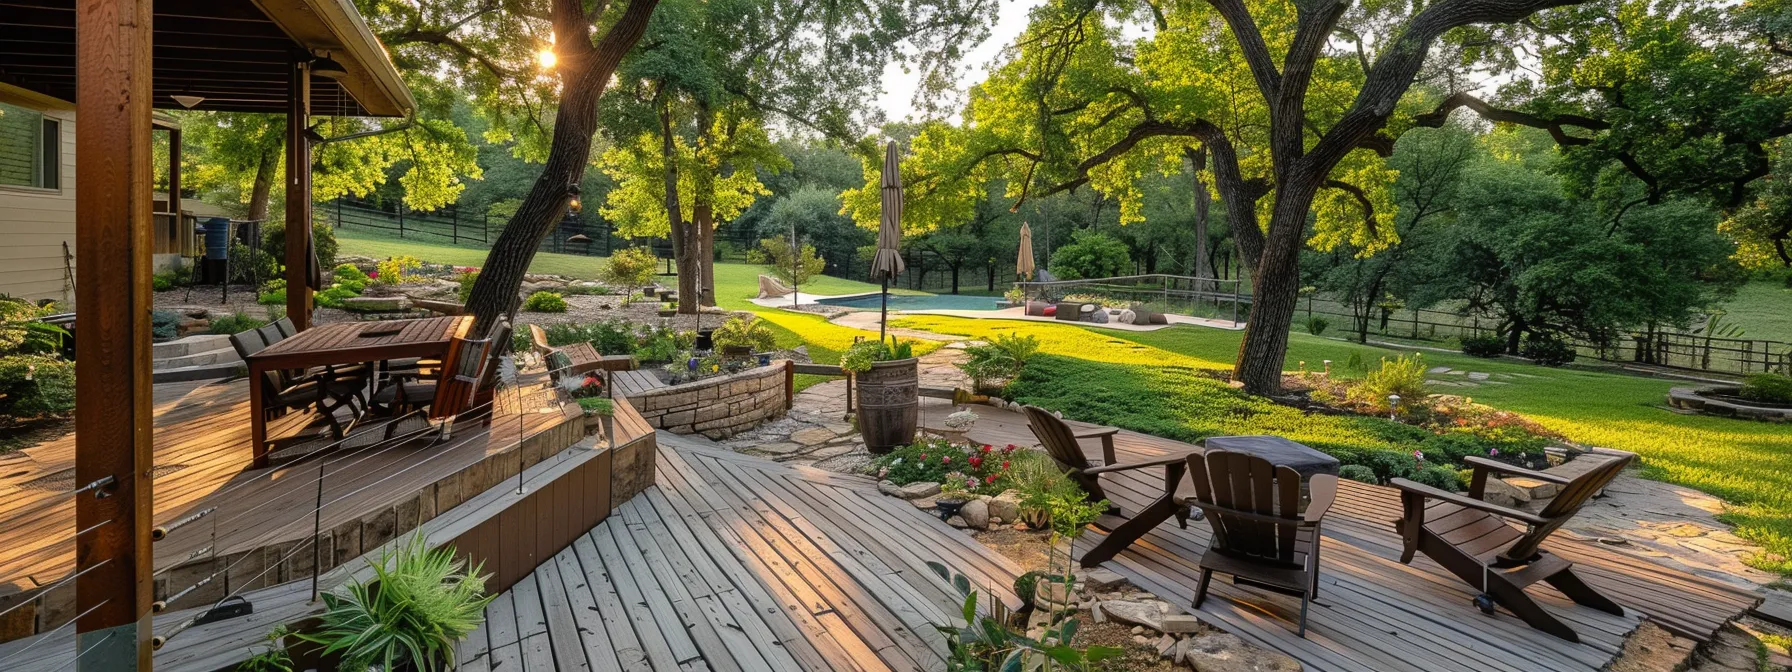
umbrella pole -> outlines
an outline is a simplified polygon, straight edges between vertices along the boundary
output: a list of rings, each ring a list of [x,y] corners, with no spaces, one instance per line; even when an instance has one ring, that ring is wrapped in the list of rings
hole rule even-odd
[[[880,342],[884,340],[886,334],[888,289],[889,280],[887,274],[882,280],[882,289],[880,303]]]

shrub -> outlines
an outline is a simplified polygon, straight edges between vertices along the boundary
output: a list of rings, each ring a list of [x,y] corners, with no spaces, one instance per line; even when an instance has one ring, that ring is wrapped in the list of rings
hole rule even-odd
[[[1049,266],[1051,274],[1061,280],[1067,280],[1112,277],[1118,276],[1133,264],[1126,244],[1104,233],[1086,229],[1074,232],[1071,243],[1063,245],[1052,251]]]
[[[972,379],[973,387],[980,391],[993,391],[999,383],[1005,383],[1019,376],[1024,368],[1025,362],[1035,354],[1039,347],[1039,339],[1033,335],[1001,334],[992,336],[988,344],[964,348],[969,359],[956,365]]]
[[[377,262],[375,274],[371,279],[380,283],[390,285],[405,282],[407,271],[423,267],[423,261],[408,255],[400,255],[382,260]]]
[[[167,291],[173,289],[175,285],[174,279],[172,273],[159,273],[152,276],[152,290],[158,292]]]
[[[355,265],[344,263],[334,267],[331,272],[333,281],[339,282],[350,281],[356,281],[364,283],[368,282],[370,278],[366,273],[362,271]]]
[[[323,223],[313,223],[312,228],[313,245],[321,267],[334,267],[339,246],[332,227]],[[284,258],[285,245],[284,222],[271,222],[262,224],[261,253],[267,257],[272,264],[280,264]],[[232,249],[233,260],[242,258],[237,257]]]
[[[1577,354],[1573,346],[1565,340],[1553,337],[1533,336],[1526,339],[1520,348],[1520,354],[1538,364],[1546,366],[1559,366],[1572,362],[1576,359]]]
[[[49,415],[62,415],[73,411],[75,404],[75,368],[73,362],[48,355],[30,354],[0,356],[0,414],[22,418],[30,418]]]
[[[769,327],[756,316],[731,318],[715,331],[712,337],[715,346],[719,349],[731,346],[745,346],[753,352],[768,352],[776,348],[775,337]]]
[[[479,275],[479,271],[469,271],[458,274],[456,278],[458,285],[457,295],[460,303],[465,304],[469,301],[471,293]]]
[[[522,306],[523,310],[531,312],[554,313],[561,313],[567,311],[567,303],[560,294],[549,291],[538,291],[528,296]]]
[[[906,359],[912,357],[912,343],[896,340],[894,345],[879,339],[878,341],[861,341],[852,345],[841,356],[840,365],[843,370],[854,373],[869,371],[873,363]]]
[[[344,299],[355,298],[360,294],[345,287],[337,286],[332,286],[314,295],[316,306],[341,309]]]
[[[69,333],[61,327],[38,321],[38,317],[51,313],[55,309],[50,307],[40,307],[28,301],[12,298],[0,293],[0,355],[17,354],[53,354],[62,350]]]
[[[635,353],[637,346],[637,339],[632,324],[620,319],[610,319],[591,323],[579,324],[564,323],[544,325],[543,329],[547,342],[553,346],[563,346],[581,342],[588,343],[603,354],[610,355]],[[525,344],[524,349],[532,346]]]
[[[259,328],[266,325],[267,321],[240,312],[236,312],[213,320],[210,324],[209,333],[224,335],[229,335]]]
[[[1357,384],[1349,390],[1349,400],[1368,406],[1381,412],[1390,411],[1388,395],[1398,395],[1406,405],[1423,403],[1427,393],[1425,378],[1426,370],[1422,355],[1416,353],[1410,356],[1401,356],[1391,361],[1384,357],[1379,367],[1371,371]]]
[[[333,283],[332,287],[338,287],[349,291],[359,295],[366,290],[367,283],[363,281],[347,280],[343,280]]]
[[[151,315],[151,325],[152,339],[159,342],[174,339],[178,334],[179,313],[165,310],[154,310]]]
[[[1362,465],[1372,470],[1377,479],[1384,481],[1391,478],[1400,477],[1407,477],[1417,469],[1416,459],[1410,454],[1397,451],[1385,450],[1368,451],[1364,456]]]
[[[1415,482],[1450,492],[1460,491],[1460,480],[1455,469],[1446,466],[1432,465],[1415,471],[1407,478]]]
[[[1318,336],[1323,334],[1329,326],[1329,320],[1322,316],[1309,316],[1305,322],[1305,326],[1308,332],[1313,335]]]
[[[1014,592],[1023,605],[1029,605],[1033,603],[1035,592],[1040,579],[1046,578],[1047,574],[1034,570],[1025,573],[1016,577],[1012,585]]]
[[[1378,484],[1379,482],[1373,469],[1359,464],[1347,464],[1340,467],[1339,478],[1371,484]]]
[[[494,597],[485,595],[485,577],[479,575],[483,565],[467,569],[452,547],[430,549],[424,536],[416,533],[395,552],[387,551],[371,566],[376,576],[370,583],[352,579],[341,593],[325,593],[319,632],[299,636],[323,646],[323,655],[340,654],[343,669],[366,670],[376,665],[390,671],[404,665],[416,670],[436,670],[453,668],[455,644],[464,639],[483,622],[483,609]]]
[[[263,291],[257,295],[257,303],[263,305],[285,305],[287,298],[285,288],[269,291]]]
[[[1747,399],[1772,403],[1792,404],[1792,376],[1770,373],[1756,373],[1746,377],[1737,395]]]
[[[651,332],[645,335],[639,340],[634,353],[641,362],[670,362],[678,358],[682,350],[675,336],[670,330],[660,329]]]
[[[1496,358],[1504,354],[1507,340],[1497,335],[1479,335],[1461,339],[1461,351],[1465,354],[1472,356],[1486,358]]]
[[[945,483],[949,480],[957,480],[966,494],[997,495],[1010,485],[1011,458],[1019,449],[1012,445],[1000,449],[987,445],[971,448],[954,445],[941,439],[921,441],[897,448],[890,453],[876,458],[873,463],[882,478],[899,485],[921,482]]]

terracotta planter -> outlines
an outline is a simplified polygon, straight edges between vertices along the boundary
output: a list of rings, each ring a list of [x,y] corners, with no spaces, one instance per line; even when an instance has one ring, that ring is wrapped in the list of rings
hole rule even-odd
[[[913,441],[918,423],[918,357],[899,360],[873,363],[870,370],[855,375],[858,398],[858,425],[870,453],[886,454]]]

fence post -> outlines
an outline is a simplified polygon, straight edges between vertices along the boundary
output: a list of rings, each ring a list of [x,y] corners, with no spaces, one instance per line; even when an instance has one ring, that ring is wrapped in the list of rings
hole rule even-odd
[[[458,245],[458,215],[459,207],[457,203],[451,210],[451,238],[454,244]]]
[[[344,223],[342,216],[342,196],[338,196],[335,200],[336,212],[336,228],[342,228]]]
[[[403,239],[405,230],[404,223],[404,207],[401,199],[396,208],[396,216],[398,227],[399,237]]]
[[[1233,295],[1231,304],[1232,310],[1232,317],[1231,322],[1235,328],[1238,322],[1238,316],[1240,292],[1240,284],[1236,279],[1233,283]]]

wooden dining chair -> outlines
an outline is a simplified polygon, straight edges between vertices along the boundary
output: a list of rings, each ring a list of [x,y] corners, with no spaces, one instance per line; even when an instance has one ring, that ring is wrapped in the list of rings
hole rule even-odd
[[[359,413],[363,410],[357,406],[365,389],[365,381],[357,375],[295,376],[288,370],[265,371],[261,379],[250,383],[262,385],[263,406],[259,411],[267,418],[281,417],[290,410],[301,410],[315,407],[330,426],[332,439],[339,440],[343,437],[343,425],[335,416],[335,411],[346,406],[352,413]],[[233,334],[230,338],[233,347],[244,359],[267,348],[266,331],[258,329]]]
[[[1473,604],[1489,615],[1495,614],[1495,605],[1504,606],[1532,627],[1572,642],[1580,642],[1574,630],[1539,606],[1526,592],[1526,588],[1542,580],[1578,604],[1616,615],[1623,615],[1623,608],[1588,585],[1572,571],[1572,562],[1542,549],[1541,544],[1557,529],[1570,520],[1592,497],[1603,490],[1636,456],[1625,451],[1605,450],[1578,459],[1607,460],[1573,479],[1472,456],[1462,459],[1473,470],[1468,495],[1451,493],[1405,479],[1393,478],[1389,484],[1401,490],[1404,516],[1394,524],[1405,542],[1400,562],[1409,563],[1416,552],[1421,552],[1479,591]],[[1558,494],[1536,513],[1500,506],[1484,500],[1486,479],[1495,474],[1517,475],[1562,486]],[[1523,531],[1510,523],[1522,523]]]
[[[418,381],[395,380],[374,394],[374,402],[396,409],[409,408],[409,413],[386,424],[386,437],[391,438],[410,420],[423,419],[433,427],[428,436],[441,439],[448,438],[454,419],[473,406],[473,400],[489,366],[494,343],[493,338],[489,336],[481,339],[452,338],[438,375],[432,380]]]
[[[1221,450],[1186,456],[1188,472],[1197,496],[1189,503],[1203,512],[1214,533],[1199,562],[1201,575],[1192,607],[1199,610],[1206,596],[1213,572],[1231,575],[1235,582],[1301,598],[1298,634],[1304,638],[1309,603],[1318,597],[1321,523],[1336,497],[1339,479],[1333,474],[1317,474],[1308,479],[1311,500],[1303,512],[1301,506],[1302,477],[1291,467],[1276,466],[1260,456]]]

